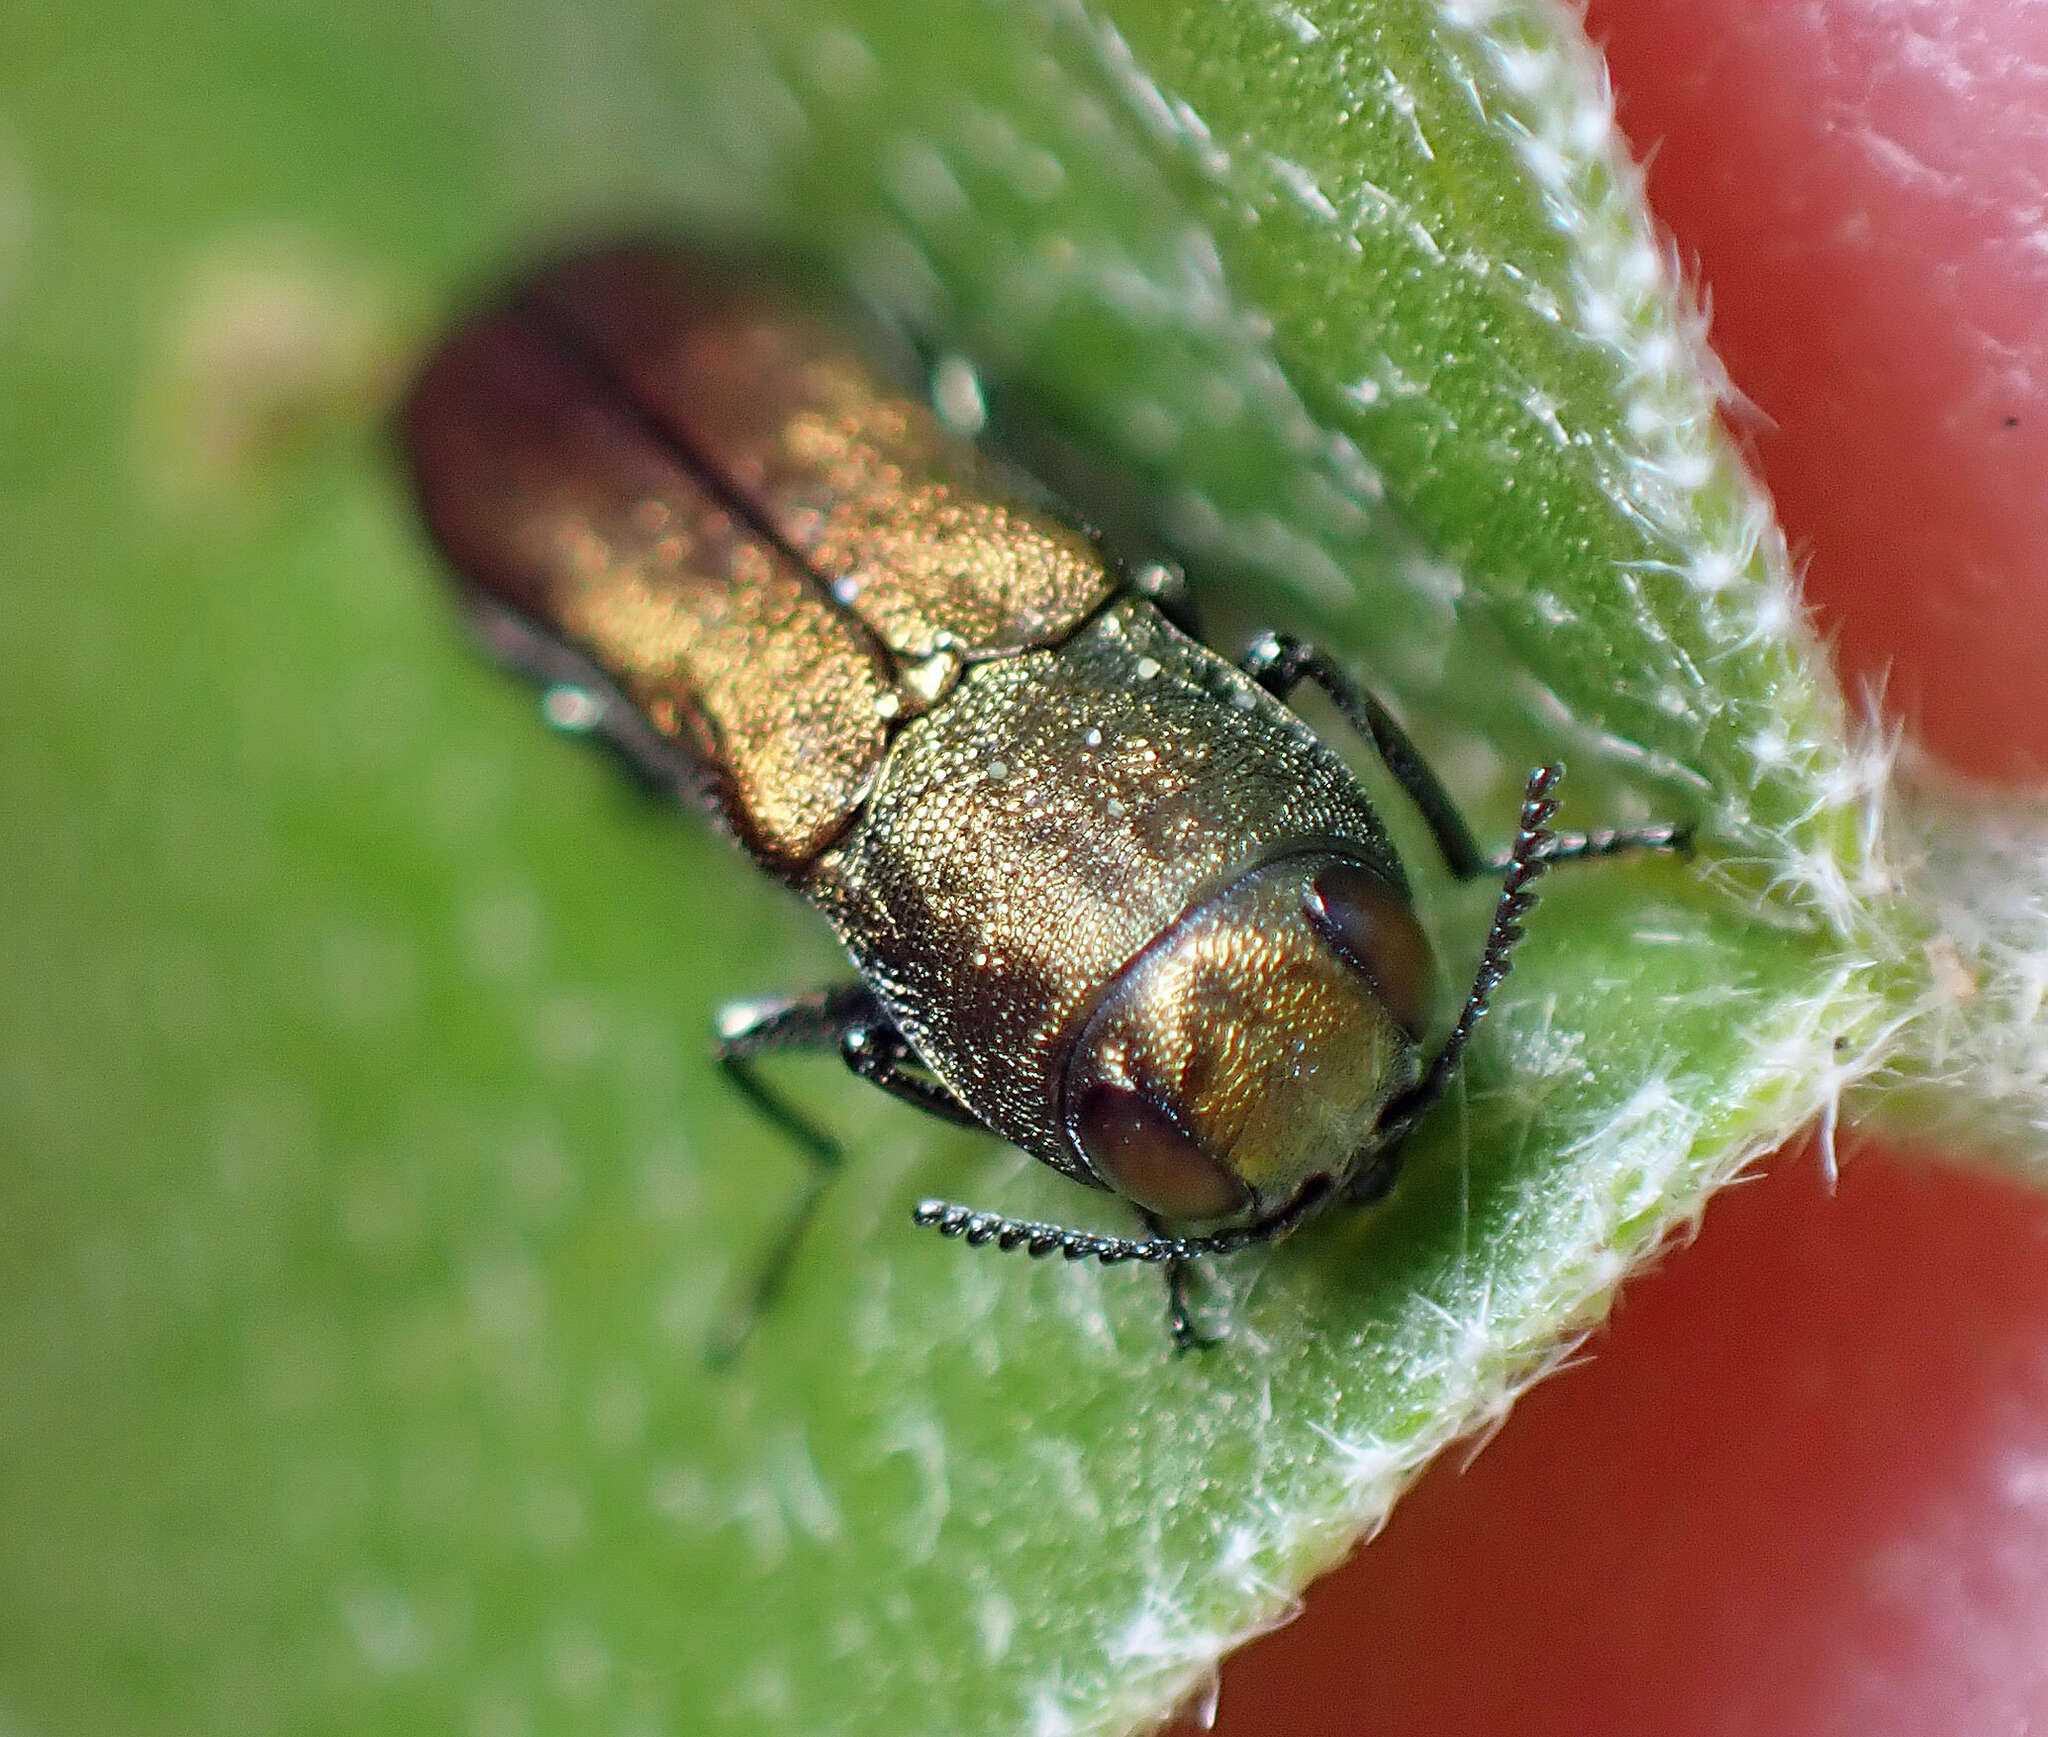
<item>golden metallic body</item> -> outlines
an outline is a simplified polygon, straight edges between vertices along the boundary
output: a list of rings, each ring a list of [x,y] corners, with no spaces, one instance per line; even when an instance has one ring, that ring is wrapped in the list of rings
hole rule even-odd
[[[508,306],[469,325],[441,352],[414,399],[408,422],[421,475],[461,482],[425,490],[434,532],[492,602],[589,656],[662,738],[691,750],[710,771],[728,824],[774,866],[792,873],[847,824],[871,781],[891,724],[928,709],[973,661],[1058,642],[1109,598],[1116,582],[1087,538],[1051,513],[1029,484],[946,433],[927,406],[878,380],[836,325],[768,279],[687,272],[665,253],[615,252],[568,261]]]
[[[850,340],[845,320],[828,318],[784,281],[755,274],[688,272],[670,254],[626,251],[573,260],[536,284],[532,299],[656,424],[717,472],[902,666],[938,663],[905,700],[920,709],[964,662],[1058,642],[1106,600],[1115,583],[1090,539],[1057,516],[1031,482],[945,430],[926,403],[877,376],[872,359]]]
[[[471,603],[494,617],[500,610],[585,656],[708,786],[724,819],[758,854],[785,873],[796,872],[845,827],[870,785],[887,744],[886,708],[896,677],[883,647],[824,592],[795,558],[764,540],[562,344],[532,309],[515,305],[469,325],[440,353],[410,406],[409,429],[434,532],[471,583]]]
[[[1399,863],[1352,773],[1290,711],[1241,672],[1170,626],[1026,480],[948,434],[917,396],[878,376],[832,321],[773,276],[707,270],[666,254],[621,251],[565,262],[460,330],[431,363],[407,410],[407,431],[426,514],[491,638],[543,674],[614,692],[630,709],[613,730],[660,775],[702,790],[738,837],[829,917],[888,1017],[953,1103],[1047,1162],[1168,1216],[1259,1216],[1350,1175],[1387,1101],[1416,1080],[1416,1047],[1367,969],[1311,922],[1318,869],[1344,863],[1386,888],[1418,999],[1429,972]]]
[[[1200,914],[1213,897],[1266,861],[1332,849],[1375,863],[1405,888],[1383,832],[1347,767],[1285,708],[1140,600],[1120,599],[1059,647],[992,662],[974,671],[941,706],[900,733],[855,827],[818,862],[806,886],[921,1057],[991,1129],[1084,1180],[1093,1180],[1069,1139],[1062,1061],[1127,964]],[[1213,993],[1158,1011],[1176,1033],[1144,1084],[1195,1110],[1213,1100],[1238,1159],[1250,1109],[1231,1097],[1261,1090],[1332,1017],[1353,1022],[1353,1054],[1377,1065],[1385,1091],[1407,1082],[1379,1041],[1399,1036],[1361,983],[1292,914],[1282,933],[1301,944],[1274,949],[1270,932],[1203,937],[1204,965],[1187,956],[1158,985],[1168,997],[1197,979]],[[1247,1067],[1211,1069],[1189,1044],[1229,1029]],[[1336,1003],[1302,1027],[1285,1022],[1316,997],[1308,983],[1322,983]],[[1217,944],[1238,949],[1234,977],[1207,955]]]

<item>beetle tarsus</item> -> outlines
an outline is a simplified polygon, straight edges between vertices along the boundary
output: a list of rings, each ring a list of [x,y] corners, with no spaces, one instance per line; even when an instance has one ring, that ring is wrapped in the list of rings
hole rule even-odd
[[[1674,823],[1658,823],[1630,829],[1603,828],[1587,832],[1553,831],[1545,851],[1545,861],[1551,865],[1594,861],[1637,852],[1675,854],[1690,851],[1693,840],[1691,826]],[[1505,872],[1512,859],[1512,849],[1494,853],[1487,861],[1495,872]]]

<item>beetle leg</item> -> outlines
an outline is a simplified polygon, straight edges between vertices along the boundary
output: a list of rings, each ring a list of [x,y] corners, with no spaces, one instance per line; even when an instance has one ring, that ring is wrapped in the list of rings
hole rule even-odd
[[[1367,736],[1392,775],[1419,810],[1450,870],[1462,881],[1509,870],[1514,850],[1482,853],[1451,798],[1420,753],[1383,704],[1315,646],[1287,635],[1268,633],[1253,643],[1239,665],[1245,674],[1284,702],[1304,679],[1315,683],[1359,733]],[[1589,861],[1638,850],[1666,852],[1685,850],[1690,844],[1690,828],[1672,823],[1657,823],[1639,828],[1551,833],[1544,860],[1550,863]]]
[[[859,1077],[898,1098],[941,1119],[969,1128],[985,1129],[985,1124],[945,1086],[922,1075],[906,1071],[905,1064],[913,1058],[909,1044],[877,1008],[873,1018],[846,1025],[839,1034],[839,1049],[846,1066]]]
[[[1205,1332],[1196,1325],[1190,1312],[1187,1299],[1187,1277],[1191,1269],[1188,1262],[1176,1260],[1167,1265],[1168,1327],[1177,1354],[1211,1349],[1223,1342],[1225,1335]]]
[[[838,1047],[846,1024],[874,1014],[873,1000],[865,990],[846,986],[799,997],[776,997],[727,1005],[717,1018],[717,1060],[730,1083],[765,1120],[783,1134],[808,1162],[810,1172],[782,1224],[765,1245],[745,1294],[726,1309],[708,1350],[714,1367],[728,1363],[740,1352],[757,1322],[778,1296],[828,1183],[845,1159],[839,1142],[758,1077],[753,1061],[764,1054],[788,1051],[830,1051]]]
[[[1399,1176],[1401,1168],[1400,1142],[1408,1129],[1405,1121],[1398,1130],[1380,1135],[1378,1144],[1369,1150],[1343,1190],[1343,1199],[1352,1205],[1360,1207],[1373,1205],[1390,1193]]]
[[[1202,1332],[1196,1325],[1188,1303],[1188,1278],[1195,1269],[1193,1259],[1176,1256],[1164,1262],[1168,1305],[1167,1320],[1176,1353],[1210,1349],[1222,1342],[1222,1336]],[[1141,1215],[1149,1232],[1156,1238],[1168,1235],[1164,1223],[1151,1213],[1144,1211]]]
[[[829,1180],[844,1161],[839,1143],[758,1078],[752,1062],[758,1055],[785,1050],[828,1049],[834,1046],[846,1003],[868,1001],[864,991],[835,989],[804,997],[733,1003],[720,1011],[717,1022],[717,1059],[728,1080],[759,1114],[786,1137],[809,1162],[810,1170],[792,1208],[764,1248],[744,1297],[728,1306],[708,1348],[713,1366],[728,1364],[742,1349],[758,1320],[777,1297]]]
[[[1334,661],[1313,645],[1288,635],[1268,632],[1255,641],[1240,661],[1241,671],[1284,703],[1304,679],[1313,682],[1330,699],[1346,720],[1370,741],[1386,767],[1418,809],[1450,871],[1460,880],[1476,879],[1494,869],[1449,794],[1386,707],[1370,691],[1355,683]]]
[[[1422,1115],[1441,1097],[1478,1022],[1484,1017],[1494,992],[1510,972],[1512,950],[1524,935],[1521,923],[1538,899],[1530,885],[1550,867],[1554,837],[1546,826],[1556,809],[1553,791],[1562,776],[1562,767],[1554,764],[1533,770],[1526,786],[1516,838],[1510,848],[1494,916],[1478,968],[1455,1027],[1424,1069],[1417,1083],[1391,1102],[1380,1123],[1382,1150],[1393,1150]]]
[[[718,1016],[718,1059],[729,1079],[758,1111],[818,1163],[830,1169],[841,1161],[839,1144],[758,1077],[751,1063],[758,1055],[775,1052],[838,1052],[847,1067],[862,1079],[928,1113],[957,1124],[980,1129],[986,1125],[941,1084],[905,1069],[914,1054],[871,992],[859,986],[844,986],[797,997],[775,997],[729,1004]]]
[[[844,1156],[839,1142],[760,1078],[753,1063],[761,1055],[780,1052],[838,1052],[852,1071],[894,1095],[946,1119],[977,1127],[983,1125],[940,1085],[902,1070],[911,1051],[869,990],[846,985],[798,997],[776,997],[730,1004],[717,1017],[717,1059],[728,1080],[762,1117],[786,1136],[811,1164],[811,1174],[779,1231],[769,1242],[743,1302],[731,1310],[712,1340],[711,1359],[716,1364],[728,1363],[743,1346],[754,1325],[779,1294],[810,1221]]]
[[[795,1051],[829,1052],[839,1046],[845,1026],[873,1012],[872,998],[862,989],[844,986],[798,997],[775,997],[732,1003],[721,1009],[716,1020],[716,1051],[718,1063],[735,1089],[815,1165],[826,1171],[836,1169],[844,1157],[838,1142],[759,1078],[753,1063],[762,1054]]]

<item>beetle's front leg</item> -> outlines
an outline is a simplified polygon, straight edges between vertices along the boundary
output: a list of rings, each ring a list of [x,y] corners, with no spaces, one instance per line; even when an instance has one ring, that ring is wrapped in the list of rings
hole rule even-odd
[[[911,1050],[871,992],[859,986],[843,986],[796,997],[771,997],[727,1004],[716,1020],[717,1059],[728,1080],[765,1120],[782,1132],[811,1164],[811,1175],[781,1229],[770,1241],[743,1304],[732,1310],[712,1341],[711,1356],[715,1364],[730,1361],[778,1293],[827,1185],[844,1160],[839,1141],[760,1078],[754,1063],[761,1055],[783,1052],[838,1053],[850,1070],[889,1093],[944,1119],[978,1128],[980,1122],[939,1083],[907,1071]]]
[[[1317,647],[1287,635],[1267,632],[1252,644],[1239,664],[1243,673],[1285,702],[1305,679],[1325,693],[1347,722],[1370,740],[1387,768],[1419,810],[1451,872],[1462,881],[1508,871],[1514,858],[1513,849],[1483,853],[1450,795],[1385,705]],[[1690,827],[1672,823],[1655,823],[1639,828],[1550,833],[1545,855],[1547,863],[1581,862],[1640,851],[1665,852],[1684,850],[1690,843]]]
[[[1255,641],[1239,663],[1243,673],[1284,703],[1305,679],[1322,690],[1349,724],[1369,739],[1385,766],[1418,809],[1450,871],[1461,881],[1485,875],[1492,866],[1445,788],[1385,705],[1317,647],[1288,635],[1268,632]]]

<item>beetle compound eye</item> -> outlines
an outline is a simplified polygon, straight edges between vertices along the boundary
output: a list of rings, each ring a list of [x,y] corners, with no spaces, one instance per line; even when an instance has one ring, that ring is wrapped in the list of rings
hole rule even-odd
[[[1303,910],[1316,930],[1344,960],[1370,980],[1390,1015],[1410,1037],[1419,1041],[1428,1023],[1433,957],[1414,912],[1403,897],[1379,877],[1355,862],[1334,862],[1318,870],[1303,892]]]
[[[1222,1218],[1244,1209],[1252,1197],[1243,1183],[1215,1160],[1142,1093],[1123,1087],[1097,1084],[1084,1095],[1075,1123],[1075,1132],[1092,1166],[1116,1191],[1164,1219],[1195,1220]]]

